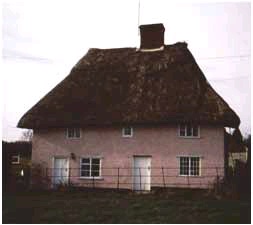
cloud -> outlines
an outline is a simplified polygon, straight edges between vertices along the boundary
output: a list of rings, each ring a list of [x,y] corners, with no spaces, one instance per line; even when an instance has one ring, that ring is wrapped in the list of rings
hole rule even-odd
[[[53,60],[48,58],[39,57],[31,55],[28,54],[24,52],[20,52],[16,50],[12,50],[4,48],[3,49],[3,53],[2,55],[4,60],[6,59],[21,60],[25,60],[34,61],[42,63],[53,63]]]

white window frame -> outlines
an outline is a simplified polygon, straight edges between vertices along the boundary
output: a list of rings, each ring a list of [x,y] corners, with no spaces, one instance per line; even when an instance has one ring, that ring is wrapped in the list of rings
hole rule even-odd
[[[123,127],[122,130],[122,137],[126,138],[130,138],[133,137],[133,127],[129,127],[131,126],[127,127]],[[130,128],[131,132],[130,136],[129,134],[125,134],[125,130],[126,128]]]
[[[202,162],[201,161],[202,157],[201,156],[189,155],[191,156],[187,155],[179,155],[181,156],[177,156],[179,160],[178,159],[179,167],[179,176],[186,177],[200,177],[201,175],[201,166]],[[191,175],[191,158],[199,158],[199,175]],[[181,170],[181,166],[180,159],[181,158],[185,157],[183,158],[189,158],[188,173],[188,175],[182,174],[180,174]]]
[[[82,179],[102,179],[102,157],[97,157],[99,156],[94,157],[88,156],[83,156],[85,157],[81,157],[80,160],[80,171],[79,178]],[[90,165],[89,163],[90,167],[90,173],[89,171],[90,176],[82,176],[81,172],[82,170],[82,159],[89,159],[90,163],[89,161]],[[98,159],[100,160],[99,163],[100,161],[99,166],[99,176],[91,176],[92,166],[92,159]]]
[[[81,139],[82,135],[81,128],[67,128],[66,131],[66,138],[69,139]],[[69,136],[69,129],[74,129],[74,136],[72,137]],[[79,129],[80,136],[78,137],[75,135],[77,134],[76,130]]]
[[[14,164],[20,164],[20,155],[18,154],[16,155],[12,155],[11,158],[11,163]],[[13,158],[16,158],[17,160],[18,161],[13,161]]]
[[[197,125],[198,130],[198,134],[197,136],[193,136],[193,127],[191,127],[192,133],[191,131],[192,135],[191,136],[187,136],[187,126],[191,125],[189,124],[179,124],[178,127],[178,137],[183,138],[200,138],[200,127],[201,126]],[[181,126],[185,125],[183,126],[185,126],[185,135],[181,135],[180,130],[181,130]]]

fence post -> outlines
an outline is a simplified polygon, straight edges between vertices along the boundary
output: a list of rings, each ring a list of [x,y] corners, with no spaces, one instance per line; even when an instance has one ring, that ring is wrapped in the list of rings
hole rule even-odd
[[[187,176],[187,182],[189,188],[190,186],[189,177],[189,173]]]
[[[94,174],[93,177],[93,188],[95,188],[95,183]]]
[[[117,188],[119,191],[119,172],[120,168],[118,168],[118,172],[117,176],[118,174],[117,184]]]
[[[68,178],[68,186],[70,186],[70,182],[71,172],[71,168],[69,168],[68,175],[67,174]]]
[[[142,190],[141,185],[141,168],[139,168],[139,172],[140,180],[140,190]]]
[[[216,171],[217,177],[216,176],[217,180],[217,184],[216,188],[217,190],[215,191],[219,191],[219,182],[220,184],[219,179],[218,167],[216,167]]]
[[[164,173],[164,168],[162,166],[162,168],[163,182],[164,188],[166,188],[165,180]]]

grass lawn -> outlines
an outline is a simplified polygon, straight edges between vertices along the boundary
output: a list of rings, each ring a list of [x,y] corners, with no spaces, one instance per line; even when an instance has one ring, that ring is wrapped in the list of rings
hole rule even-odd
[[[81,191],[63,192],[56,191],[12,193],[3,194],[3,223],[250,223],[250,201],[221,199],[219,200],[206,195],[207,191],[195,190],[169,190],[161,192],[148,194],[138,194],[131,192],[120,192],[108,190],[107,191],[97,190],[85,190]]]

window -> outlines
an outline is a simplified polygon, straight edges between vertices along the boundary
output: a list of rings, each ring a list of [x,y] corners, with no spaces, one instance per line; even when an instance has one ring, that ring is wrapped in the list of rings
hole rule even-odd
[[[99,158],[81,158],[80,163],[80,177],[89,178],[97,177],[101,177],[101,159]]]
[[[133,128],[131,127],[124,127],[122,130],[122,136],[125,137],[132,137],[133,135]]]
[[[71,138],[69,139],[74,138],[81,138],[81,133],[80,128],[67,128],[67,138]]]
[[[182,156],[184,157],[180,157],[180,175],[183,176],[200,176],[200,157],[190,157]]]
[[[199,137],[199,127],[198,125],[182,124],[180,125],[179,126],[179,136],[182,137]]]
[[[12,164],[19,164],[20,162],[20,155],[13,155],[11,159]]]

